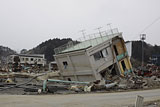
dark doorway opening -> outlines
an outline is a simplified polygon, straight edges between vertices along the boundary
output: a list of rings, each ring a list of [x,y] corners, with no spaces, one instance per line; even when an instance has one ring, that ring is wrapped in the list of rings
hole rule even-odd
[[[115,45],[113,46],[114,48],[115,54],[118,55],[117,47]]]
[[[122,67],[124,71],[126,70],[126,66],[124,61],[125,60],[121,61]]]

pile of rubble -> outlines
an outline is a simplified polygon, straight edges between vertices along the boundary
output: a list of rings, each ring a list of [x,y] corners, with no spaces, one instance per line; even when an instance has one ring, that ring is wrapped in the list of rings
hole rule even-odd
[[[156,76],[156,77],[160,78],[160,67],[152,64],[149,64],[143,67],[140,67],[135,70],[136,75],[146,77]]]
[[[59,76],[59,72],[54,72],[36,73],[16,72],[0,72],[0,94],[5,94],[3,93],[12,94],[29,94],[52,93],[56,94],[63,93],[63,94],[70,93],[77,93],[104,91],[117,91],[122,90],[139,89],[158,88],[160,85],[160,71],[159,67],[153,66],[148,66],[144,69],[138,69],[133,72],[135,73],[127,74],[126,76],[112,75],[108,75],[108,76],[104,81],[104,79],[91,82],[68,81],[60,80]]]
[[[131,75],[126,76],[128,77],[124,77],[116,76],[112,78],[112,81],[100,81],[100,80],[92,82],[81,82],[81,83],[74,81],[66,81],[60,80],[60,84],[61,83],[65,84],[65,88],[68,90],[69,90],[77,92],[89,92],[106,91],[117,91],[121,90],[138,89],[143,89],[154,88],[158,88],[160,85],[160,78],[159,78],[155,76],[149,77],[151,78],[146,77]],[[51,88],[54,83],[57,83],[57,80],[52,80],[52,85],[48,86],[46,86],[47,90],[46,88],[45,92],[52,92],[50,91],[51,89],[53,93],[53,91],[52,88]],[[55,93],[58,90],[54,90]],[[48,82],[51,81],[50,79]]]

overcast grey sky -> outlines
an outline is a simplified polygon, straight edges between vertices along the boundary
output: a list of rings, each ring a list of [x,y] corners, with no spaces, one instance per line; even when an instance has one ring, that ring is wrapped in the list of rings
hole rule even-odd
[[[54,38],[71,38],[75,39],[81,36],[78,31],[85,29],[87,34],[96,32],[95,28],[102,26],[103,30],[107,29],[107,23],[112,23],[112,28],[117,27],[123,34],[125,40],[133,40],[139,39],[139,35],[144,28],[146,27],[159,17],[160,17],[160,0],[0,0],[0,45],[7,46],[13,49],[20,50],[24,48],[30,49],[36,46],[42,42]],[[143,33],[147,33],[147,42],[151,44],[156,44],[160,45],[160,20],[155,23]]]

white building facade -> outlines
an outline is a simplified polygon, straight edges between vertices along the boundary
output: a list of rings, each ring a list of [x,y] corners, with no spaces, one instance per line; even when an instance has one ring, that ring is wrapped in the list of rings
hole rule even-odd
[[[13,54],[15,55],[10,55],[8,58],[8,63],[15,63],[14,60],[15,57],[18,57],[19,59],[19,63],[23,65],[24,64],[34,65],[35,64],[43,66],[46,64],[46,60],[44,54]]]

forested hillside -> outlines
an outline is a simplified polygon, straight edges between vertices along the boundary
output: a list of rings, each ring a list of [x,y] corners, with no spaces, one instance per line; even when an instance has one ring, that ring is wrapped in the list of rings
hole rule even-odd
[[[153,46],[149,44],[148,45],[145,41],[144,44],[144,61],[146,64],[149,60],[149,58],[153,55],[158,55],[156,54],[160,55],[160,46],[155,45]],[[142,42],[140,41],[132,41],[132,57],[133,59],[138,61],[141,62],[142,58]]]
[[[7,58],[7,56],[12,54],[17,53],[15,51],[7,47],[1,46],[0,47],[0,60],[3,64],[3,62],[6,62]]]
[[[34,54],[45,54],[45,58],[46,58],[48,62],[49,60],[49,62],[54,60],[53,56],[54,54],[54,49],[69,42],[70,41],[72,41],[72,39],[68,38],[61,39],[57,38],[53,39],[50,39],[44,42],[43,42],[36,47],[28,51],[27,53]]]

